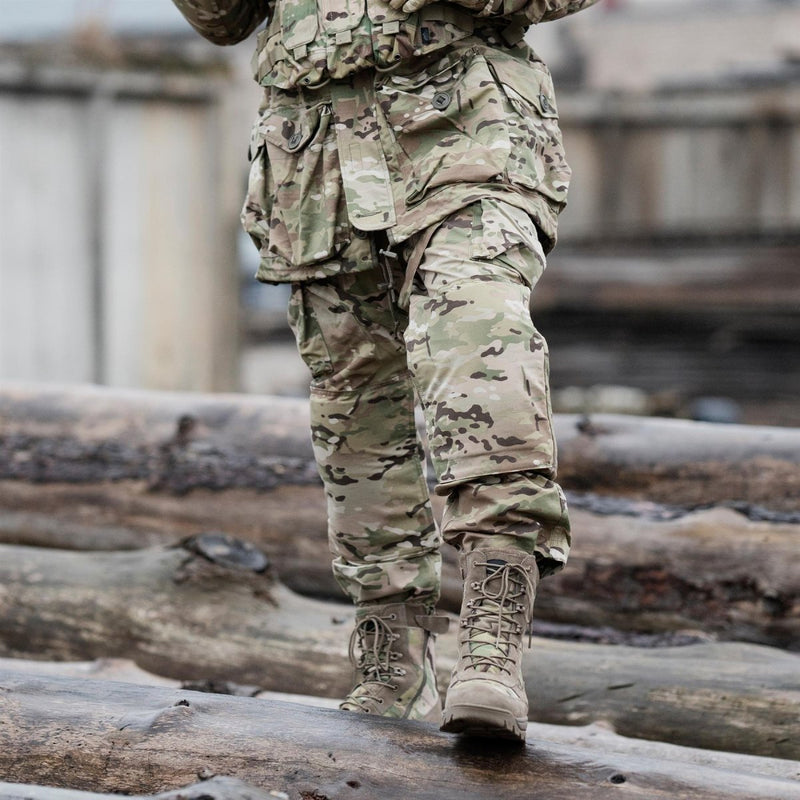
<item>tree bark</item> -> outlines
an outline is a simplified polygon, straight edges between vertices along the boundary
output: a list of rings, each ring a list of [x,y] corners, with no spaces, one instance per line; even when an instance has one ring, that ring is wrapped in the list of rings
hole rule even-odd
[[[128,480],[144,482],[152,490],[181,493],[196,489],[250,488],[267,491],[280,486],[318,484],[308,432],[307,401],[237,395],[206,395],[113,390],[94,387],[50,387],[3,384],[0,394],[0,478],[41,483],[91,483]],[[724,501],[757,504],[796,513],[800,490],[800,430],[601,415],[589,418],[568,414],[556,418],[561,480],[566,488],[620,494],[689,507]]]
[[[199,775],[230,774],[257,787],[284,790],[292,800],[335,800],[357,796],[383,798],[408,797],[411,786],[415,800],[514,798],[529,796],[532,789],[546,800],[602,800],[619,797],[663,798],[688,797],[710,800],[796,798],[796,782],[748,771],[745,758],[734,771],[619,752],[601,753],[595,748],[551,743],[531,732],[524,747],[460,739],[443,734],[430,725],[316,709],[288,703],[77,679],[41,679],[7,671],[0,675],[6,725],[0,726],[0,769],[8,780],[29,780],[81,790],[142,793],[189,784]]]
[[[0,513],[0,541],[45,545],[111,549],[130,548],[218,528],[264,547],[285,583],[296,591],[319,597],[342,598],[330,572],[324,495],[315,472],[307,431],[308,407],[304,400],[122,391],[87,387],[32,387],[5,384],[0,391]],[[569,570],[543,583],[538,606],[539,617],[548,621],[649,631],[699,629],[719,636],[800,650],[800,547],[800,498],[800,431],[616,417],[558,419],[563,482],[586,490],[627,493],[629,498],[576,497],[572,515],[576,546]],[[666,499],[673,505],[741,501],[756,519],[716,508],[668,520],[678,512],[636,500],[644,496]],[[446,547],[442,606],[455,611],[460,606],[461,586],[454,553]],[[772,510],[753,507],[756,502],[766,502]]]
[[[567,489],[630,497],[691,508],[723,503],[753,504],[784,511],[795,519],[800,502],[800,430],[761,426],[729,425],[615,415],[564,415],[555,422],[559,448],[559,480]]]
[[[229,546],[213,541],[184,546],[119,553],[75,553],[8,546],[0,547],[0,636],[3,656],[62,660],[129,657],[144,669],[181,680],[229,681],[268,689],[341,698],[350,687],[351,671],[345,654],[352,618],[351,608],[302,598],[271,579],[252,550],[235,543]],[[524,663],[533,719],[570,724],[606,720],[624,734],[708,748],[800,759],[800,655],[744,644],[714,644],[652,650],[538,640]],[[456,652],[455,631],[439,638],[440,685],[444,686]]]
[[[567,569],[541,583],[536,614],[546,620],[643,631],[705,631],[721,638],[753,642],[800,651],[800,525],[751,520],[727,508],[713,508],[669,520],[599,515],[577,510],[572,512],[575,545]]]
[[[728,508],[707,509],[671,519],[649,519],[647,507],[631,506],[640,516],[606,515],[575,508],[571,513],[575,546],[568,569],[541,583],[536,618],[548,622],[631,631],[665,632],[686,630],[795,650],[800,649],[800,524],[754,521]],[[211,529],[223,530],[257,543],[269,555],[282,581],[294,591],[321,598],[343,599],[332,576],[324,529],[325,513],[320,495],[315,503],[291,494],[298,486],[276,490],[287,503],[277,520],[263,513],[261,495],[243,490],[192,493],[189,499],[147,494],[127,504],[114,493],[120,488],[112,485],[98,489],[94,500],[104,517],[93,522],[35,512],[8,512],[0,515],[0,541],[92,549],[130,548],[165,539],[176,543],[180,536]],[[461,582],[455,551],[445,546],[441,608],[458,611],[461,600]],[[63,487],[68,493],[55,495],[67,513],[87,507],[87,500],[70,502],[69,487]],[[36,494],[55,491],[28,487],[32,505]],[[287,531],[294,510],[298,519],[290,535]],[[162,514],[161,531],[156,531],[156,514]],[[111,511],[121,518],[115,525]],[[142,505],[150,503],[149,516]]]

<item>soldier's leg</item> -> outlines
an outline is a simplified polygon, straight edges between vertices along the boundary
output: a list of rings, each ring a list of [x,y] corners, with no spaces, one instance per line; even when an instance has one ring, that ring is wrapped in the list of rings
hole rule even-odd
[[[335,578],[358,608],[351,646],[356,672],[355,686],[342,707],[346,710],[437,721],[442,717],[433,667],[433,636],[437,623],[430,617],[440,589],[440,536],[433,520],[414,419],[414,399],[401,333],[407,317],[395,307],[390,282],[380,268],[294,285],[289,316],[302,355],[312,373],[310,401],[313,448],[327,497],[329,536]]]
[[[409,362],[424,408],[438,492],[447,497],[442,527],[445,538],[461,549],[465,588],[461,619],[459,662],[453,676],[445,710],[446,730],[523,737],[528,706],[521,680],[521,633],[529,622],[539,575],[559,570],[566,561],[570,542],[569,523],[563,493],[555,481],[556,460],[549,397],[547,347],[530,318],[530,295],[546,264],[531,220],[514,206],[486,199],[450,217],[434,233],[421,260],[410,299],[410,321],[406,334]]]
[[[563,493],[555,481],[556,457],[550,406],[547,343],[534,326],[529,308],[532,290],[545,268],[545,259],[534,226],[525,213],[505,203],[487,199],[453,215],[440,226],[429,242],[418,269],[409,302],[410,320],[406,333],[409,364],[423,405],[437,483],[436,492],[447,497],[442,526],[444,539],[466,552],[484,545],[514,547],[535,555],[543,575],[559,570],[567,560],[570,540],[569,522]]]

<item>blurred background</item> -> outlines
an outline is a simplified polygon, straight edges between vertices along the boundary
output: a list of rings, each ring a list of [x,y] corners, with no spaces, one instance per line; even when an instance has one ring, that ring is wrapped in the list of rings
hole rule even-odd
[[[574,181],[557,248],[536,294],[534,320],[550,342],[554,403],[558,411],[650,414],[800,427],[800,0],[603,0],[595,7],[566,20],[533,28],[528,40],[552,68]],[[0,379],[52,382],[90,382],[119,387],[303,395],[308,379],[285,322],[286,287],[266,287],[255,283],[256,251],[238,228],[247,170],[246,145],[260,94],[249,73],[253,42],[217,49],[195,35],[167,0],[0,0]]]

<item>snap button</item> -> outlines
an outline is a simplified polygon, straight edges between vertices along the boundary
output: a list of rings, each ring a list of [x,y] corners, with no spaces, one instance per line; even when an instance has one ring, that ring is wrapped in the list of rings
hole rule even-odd
[[[445,92],[437,92],[432,99],[432,106],[438,110],[443,110],[447,108],[451,101],[451,97],[449,93]]]
[[[550,113],[554,111],[554,109],[550,102],[548,98],[545,94],[540,94],[539,99],[542,110],[546,113]]]
[[[302,133],[296,131],[290,138],[288,142],[288,147],[291,149],[296,149],[301,143],[303,138]]]
[[[364,239],[368,238],[368,232],[357,228],[353,228],[354,233],[357,238]]]

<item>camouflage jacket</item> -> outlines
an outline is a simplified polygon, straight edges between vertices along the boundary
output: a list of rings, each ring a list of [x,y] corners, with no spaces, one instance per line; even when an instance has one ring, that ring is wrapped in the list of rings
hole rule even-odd
[[[264,100],[251,137],[249,182],[242,223],[260,251],[259,279],[268,282],[314,280],[338,273],[367,269],[375,265],[369,231],[385,231],[391,245],[413,241],[451,214],[483,198],[501,199],[527,212],[536,225],[546,252],[555,242],[558,214],[564,206],[571,172],[565,159],[552,82],[547,68],[521,40],[526,23],[554,19],[592,5],[596,0],[491,0],[462,0],[475,5],[473,11],[450,2],[434,2],[408,14],[378,0],[275,0],[276,8],[260,0],[174,0],[198,31],[216,43],[238,42],[270,14],[270,25],[259,34],[255,63],[257,78],[264,87]]]
[[[234,44],[245,38],[265,19],[270,19],[266,29],[259,33],[253,70],[259,83],[286,89],[301,85],[314,88],[332,79],[340,79],[363,68],[392,69],[404,61],[423,56],[473,34],[476,28],[494,28],[502,31],[509,44],[517,43],[528,25],[557,19],[592,6],[596,0],[421,0],[249,0],[173,0],[180,11],[201,35],[218,45]]]

